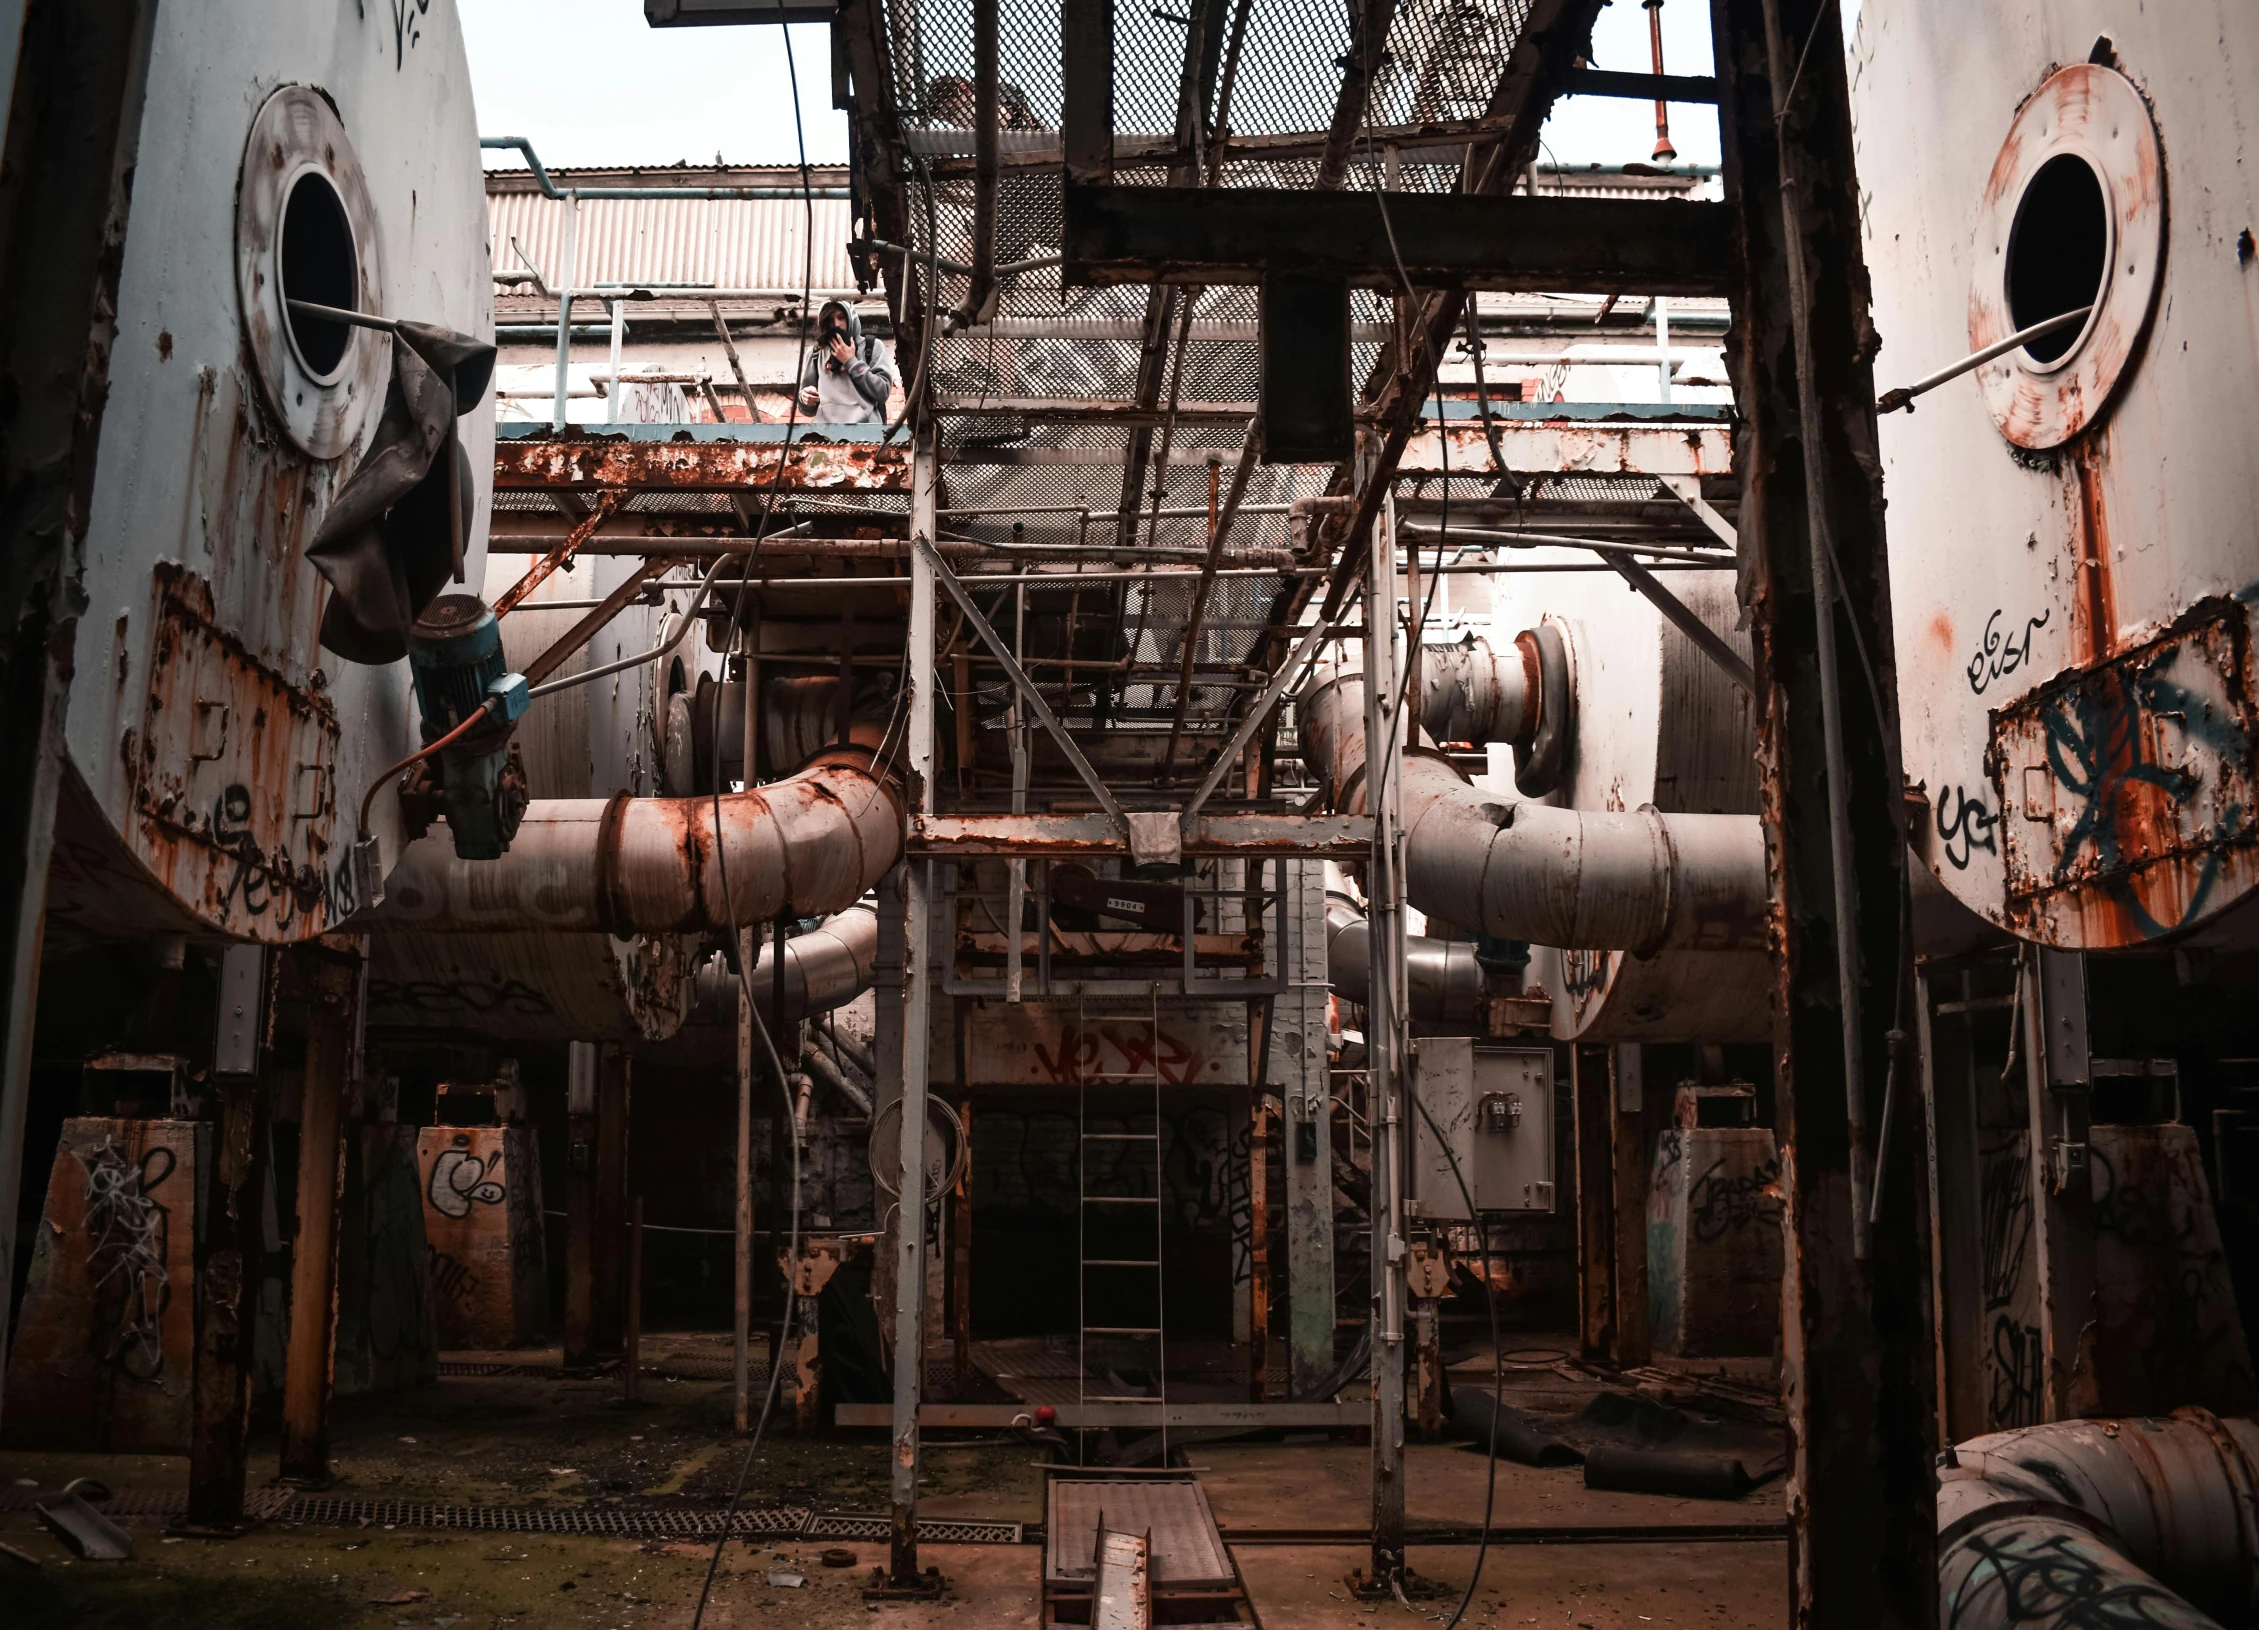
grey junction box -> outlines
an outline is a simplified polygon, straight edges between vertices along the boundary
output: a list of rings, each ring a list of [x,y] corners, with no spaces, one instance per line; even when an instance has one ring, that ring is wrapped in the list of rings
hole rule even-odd
[[[1551,1212],[1554,1207],[1553,1056],[1551,1050],[1482,1045],[1467,1037],[1421,1037],[1413,1042],[1411,1131],[1409,1209],[1413,1216],[1440,1221],[1472,1221],[1466,1198],[1471,1193],[1475,1212]],[[1455,1157],[1467,1192],[1452,1170]]]

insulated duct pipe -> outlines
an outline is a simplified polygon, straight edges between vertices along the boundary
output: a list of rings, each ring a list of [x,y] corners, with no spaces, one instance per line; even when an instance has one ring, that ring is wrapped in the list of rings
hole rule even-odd
[[[460,932],[515,930],[602,930],[613,934],[709,932],[787,916],[821,916],[851,908],[892,867],[902,852],[904,813],[899,790],[874,766],[887,721],[875,716],[857,720],[846,743],[826,749],[791,777],[747,791],[713,796],[538,800],[531,803],[507,854],[490,861],[459,861],[444,834],[412,842],[388,878],[384,903],[359,917],[366,926]]]
[[[872,987],[878,938],[876,906],[861,903],[830,917],[812,931],[788,938],[784,944],[784,1024],[789,1026],[809,1016],[844,1005]],[[686,1024],[727,1028],[734,1035],[741,982],[721,958],[712,958],[698,970],[694,1005]],[[780,1016],[770,1010],[775,983],[774,941],[765,942],[750,976],[756,1009],[767,1024],[776,1025]]]
[[[1422,646],[1422,726],[1436,741],[1478,743],[1499,741],[1527,748],[1538,720],[1530,699],[1540,692],[1539,658],[1534,639],[1527,636],[1501,652],[1479,635],[1451,645]]]
[[[1411,905],[1462,927],[1542,945],[1654,953],[1665,948],[1760,949],[1766,944],[1767,884],[1761,826],[1755,816],[1569,810],[1480,792],[1424,743],[1405,754],[1402,785],[1406,888]],[[1361,813],[1366,753],[1362,675],[1320,664],[1296,704],[1304,761],[1322,779],[1337,811]]]
[[[1478,1023],[1487,982],[1475,959],[1474,944],[1422,936],[1406,936],[1406,973],[1412,1021],[1422,1024],[1458,1028]],[[1361,907],[1344,894],[1329,892],[1326,905],[1328,973],[1331,986],[1341,998],[1363,1005],[1368,1002],[1370,986],[1370,925]]]
[[[2166,1418],[2067,1421],[1980,1437],[1942,1455],[1937,1498],[1940,1622],[1960,1630],[2012,1625],[2067,1630],[2106,1623],[2206,1630],[2252,1622],[2259,1611],[2259,1423],[2188,1408]]]

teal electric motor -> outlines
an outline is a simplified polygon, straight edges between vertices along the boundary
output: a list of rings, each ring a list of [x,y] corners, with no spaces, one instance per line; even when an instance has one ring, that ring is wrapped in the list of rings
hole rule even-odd
[[[449,594],[435,599],[410,631],[409,657],[424,746],[439,742],[477,713],[482,721],[435,754],[434,789],[438,811],[445,816],[459,859],[499,859],[516,833],[528,802],[524,772],[511,750],[513,727],[530,703],[526,676],[508,671],[497,617],[477,595]]]

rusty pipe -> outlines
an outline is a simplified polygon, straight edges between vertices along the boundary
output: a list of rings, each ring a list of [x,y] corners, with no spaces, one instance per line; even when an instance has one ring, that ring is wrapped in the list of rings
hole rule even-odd
[[[492,861],[459,861],[446,839],[429,835],[410,844],[388,879],[384,904],[360,915],[366,926],[457,932],[536,930],[604,931],[612,934],[710,932],[785,916],[823,916],[852,907],[893,866],[903,850],[904,807],[900,790],[875,764],[886,722],[857,720],[846,744],[827,749],[791,777],[743,792],[712,796],[537,800],[531,803],[507,854]]]
[[[1407,897],[1421,911],[1468,929],[1547,946],[1626,950],[1647,956],[1666,948],[1744,950],[1764,948],[1768,896],[1761,825],[1754,816],[1572,810],[1480,791],[1424,742],[1404,755],[1401,791]],[[1364,685],[1359,673],[1319,665],[1297,704],[1304,758],[1340,812],[1360,813],[1365,801]]]
[[[2259,1480],[2259,1422],[2186,1407],[2168,1418],[2069,1421],[1981,1436],[1941,1456],[1937,1497],[1940,1622],[1968,1630],[2013,1625],[2065,1629],[2095,1622],[2099,1603],[2113,1603],[2121,1621],[2188,1629],[2250,1622],[2259,1600],[2259,1526],[2251,1515]]]

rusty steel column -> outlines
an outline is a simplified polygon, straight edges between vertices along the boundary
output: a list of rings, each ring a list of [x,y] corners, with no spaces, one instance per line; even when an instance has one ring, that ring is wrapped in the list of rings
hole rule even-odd
[[[918,1415],[923,1393],[926,1253],[924,1135],[927,1122],[934,942],[929,861],[913,857],[904,863],[905,933],[901,981],[902,1049],[893,1389],[890,1576],[896,1590],[921,1587],[916,1532],[920,1443]],[[930,557],[922,550],[913,553],[908,650],[911,685],[906,755],[913,808],[923,814],[934,809],[935,579]],[[931,427],[917,432],[911,528],[914,537],[930,540],[936,530],[937,446]]]
[[[623,1351],[625,1282],[624,1259],[627,1242],[627,1196],[628,1126],[631,1060],[621,1047],[608,1043],[598,1050],[591,1293],[590,1344],[595,1353],[609,1355]]]
[[[213,1155],[216,1170],[194,1288],[196,1333],[186,1526],[197,1530],[233,1531],[242,1525],[250,1419],[252,1355],[259,1264],[264,1252],[263,1202],[274,1082],[267,1068],[252,1076],[215,1077],[217,1109]]]
[[[0,486],[8,495],[0,530],[0,781],[8,790],[0,802],[0,1267],[14,1264],[47,875],[64,754],[64,725],[86,532],[109,377],[125,233],[157,0],[41,0],[10,8],[20,32],[0,172],[0,290],[10,317],[0,331]],[[0,1355],[12,1337],[12,1274],[0,1286]]]
[[[1777,1119],[1784,1203],[1784,1394],[1794,1444],[1788,1493],[1791,1623],[1801,1627],[1928,1626],[1937,1620],[1934,1375],[1930,1358],[1925,1195],[1906,1159],[1882,1175],[1875,1226],[1853,1219],[1899,1002],[1904,863],[1892,632],[1871,362],[1878,343],[1870,323],[1840,12],[1829,0],[1712,0],[1724,176],[1741,271],[1727,353],[1736,395],[1742,585],[1754,628],[1757,723],[1774,955]]]
[[[741,988],[738,1006],[733,1231],[733,1275],[732,1414],[734,1431],[742,1435],[753,1430],[754,1416],[750,1358],[754,1219],[752,1129],[754,1064],[753,1011],[745,990]],[[737,933],[740,962],[748,980],[758,951],[758,932],[747,928]]]
[[[1619,1043],[1609,1048],[1610,1128],[1612,1143],[1614,1325],[1612,1359],[1619,1367],[1630,1368],[1647,1365],[1652,1357],[1648,1311],[1647,1200],[1652,1098],[1644,1084],[1642,1047],[1637,1043]]]
[[[1579,1356],[1589,1363],[1608,1359],[1614,1344],[1614,1229],[1612,1131],[1614,1091],[1609,1048],[1582,1044],[1572,1049],[1572,1066],[1578,1217]]]
[[[587,1366],[594,1356],[592,1333],[596,1250],[597,1043],[577,1041],[568,1043],[567,1116],[567,1153],[564,1196],[566,1221],[562,1362],[568,1370]]]
[[[306,961],[306,1026],[297,1191],[297,1226],[293,1246],[289,1332],[285,1365],[281,1474],[288,1479],[317,1487],[332,1481],[328,1459],[330,1416],[334,1378],[338,1229],[345,1103],[353,1065],[353,1003],[358,961],[318,949],[298,953]]]

